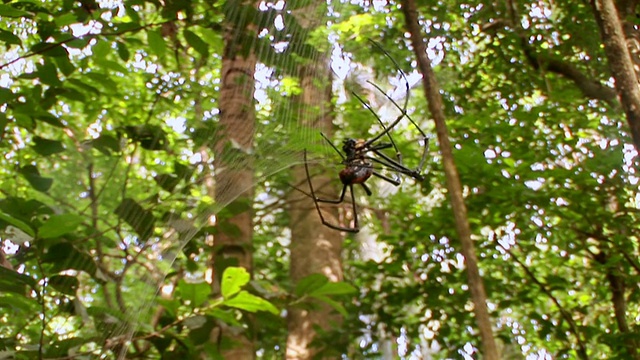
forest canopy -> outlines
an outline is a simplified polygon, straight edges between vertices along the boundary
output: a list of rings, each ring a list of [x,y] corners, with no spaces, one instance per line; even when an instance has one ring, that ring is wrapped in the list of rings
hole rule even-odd
[[[449,359],[640,359],[640,205],[638,153],[640,146],[640,9],[636,0],[533,1],[390,1],[6,0],[0,6],[0,148],[0,359]]]

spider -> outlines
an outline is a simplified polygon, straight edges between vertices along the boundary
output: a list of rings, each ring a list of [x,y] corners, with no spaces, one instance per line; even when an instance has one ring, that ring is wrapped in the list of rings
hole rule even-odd
[[[382,127],[382,131],[368,140],[348,138],[343,141],[341,152],[325,134],[320,133],[324,140],[341,156],[344,167],[338,174],[343,186],[339,199],[325,199],[317,197],[310,176],[306,148],[304,152],[304,165],[310,193],[294,187],[297,190],[312,198],[323,225],[335,230],[356,233],[360,230],[358,219],[358,215],[353,186],[359,184],[368,196],[372,195],[370,188],[366,185],[366,181],[373,176],[381,179],[395,186],[399,186],[401,182],[398,177],[392,178],[384,175],[377,171],[378,168],[405,175],[419,181],[423,181],[422,171],[428,150],[428,138],[416,123],[406,114],[406,109],[409,98],[409,83],[404,73],[394,59],[376,43],[371,41],[395,64],[406,84],[406,94],[404,107],[400,107],[397,103],[378,86],[370,82],[376,89],[385,95],[396,107],[401,113],[387,128],[373,109],[357,95],[353,93],[358,100],[372,113]],[[411,169],[402,164],[402,156],[392,137],[390,132],[406,117],[420,134],[424,143],[423,151],[419,165],[416,169]],[[339,226],[326,221],[321,211],[319,203],[339,204],[344,202],[347,187],[350,191],[353,214],[353,227]],[[396,154],[395,159],[380,151],[392,148]],[[379,141],[386,136],[390,142]]]

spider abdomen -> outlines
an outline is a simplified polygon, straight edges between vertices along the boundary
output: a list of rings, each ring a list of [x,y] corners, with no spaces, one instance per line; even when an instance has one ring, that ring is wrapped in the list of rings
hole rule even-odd
[[[340,179],[344,185],[361,184],[366,182],[370,178],[373,173],[373,167],[369,164],[353,164],[348,166],[339,173]]]

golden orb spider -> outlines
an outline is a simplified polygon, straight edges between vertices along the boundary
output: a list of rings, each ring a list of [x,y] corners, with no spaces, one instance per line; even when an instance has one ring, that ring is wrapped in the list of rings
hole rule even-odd
[[[400,179],[392,178],[384,175],[376,170],[379,168],[405,175],[419,181],[424,181],[422,172],[428,151],[428,139],[426,135],[407,113],[406,109],[409,99],[409,83],[405,74],[394,59],[377,43],[369,40],[378,48],[393,62],[404,80],[406,87],[405,105],[401,107],[378,86],[369,82],[380,92],[400,111],[400,115],[387,127],[373,109],[356,94],[352,93],[374,116],[382,127],[382,131],[368,140],[348,138],[343,141],[341,152],[324,133],[319,133],[341,157],[344,168],[338,173],[343,186],[339,199],[324,199],[317,196],[310,175],[306,148],[304,152],[304,163],[307,180],[310,192],[304,191],[296,187],[295,189],[312,198],[323,225],[333,229],[348,232],[357,233],[360,229],[353,185],[359,184],[368,196],[373,194],[365,182],[373,175],[396,186],[400,186]],[[420,162],[416,169],[411,169],[405,166],[402,161],[402,156],[390,132],[406,117],[419,133],[424,144]],[[336,225],[326,221],[321,211],[319,203],[339,204],[344,201],[347,187],[350,191],[354,226],[350,227]],[[396,151],[396,160],[380,150],[392,148]],[[386,136],[390,142],[379,141]]]

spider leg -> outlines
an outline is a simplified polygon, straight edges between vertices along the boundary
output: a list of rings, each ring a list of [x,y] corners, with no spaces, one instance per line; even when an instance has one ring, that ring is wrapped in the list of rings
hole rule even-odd
[[[307,152],[305,148],[304,153],[304,162],[308,185],[311,193],[309,194],[295,187],[294,188],[309,196],[313,199],[317,212],[323,225],[336,230],[354,233],[360,232],[357,219],[357,210],[355,200],[355,196],[353,192],[353,185],[344,185],[339,200],[322,199],[318,198],[315,194],[309,171],[307,157]],[[338,204],[343,202],[347,187],[350,188],[354,218],[354,228],[337,226],[326,221],[320,209],[319,202],[327,203]]]
[[[406,109],[406,100],[405,103],[405,108],[401,107],[387,94],[376,84],[372,82],[368,81],[372,86],[373,86],[387,98],[398,110],[402,113],[401,116],[406,116],[409,120],[417,129],[421,134],[423,137],[427,137],[424,133],[418,126],[412,118],[407,114]],[[407,84],[407,92],[408,90],[408,81]],[[408,94],[407,96],[405,99],[408,99]]]
[[[373,110],[369,104],[368,104],[354,92],[351,93],[361,102],[361,103],[377,120],[381,126],[383,130],[383,135],[385,132],[390,141],[390,144],[394,149],[399,160],[401,161],[401,154],[389,132],[384,124],[384,123],[374,110]],[[371,82],[368,83],[372,84]]]
[[[400,73],[405,82],[406,92],[404,108],[405,109],[402,113],[406,114],[406,108],[408,104],[409,100],[410,90],[409,83],[405,73],[401,69],[399,65],[395,59],[378,43],[371,39],[367,39],[376,47],[393,63],[396,68]],[[382,91],[374,84],[373,85],[377,88],[384,94],[386,95],[386,93]],[[392,99],[387,96],[390,100]],[[391,101],[395,104],[393,100]]]
[[[344,155],[331,141],[325,134],[321,132],[320,134],[331,146],[341,157],[343,161],[345,160],[345,156]]]
[[[401,113],[401,116],[393,123],[389,127],[389,129],[393,128],[402,118],[405,115],[411,123],[420,133],[425,143],[423,153],[418,167],[414,172],[418,174],[422,172],[428,151],[428,137],[410,116],[405,112],[409,101],[410,93],[410,86],[406,74],[401,69],[397,61],[377,42],[371,39],[368,39],[370,43],[376,47],[380,51],[392,62],[401,75],[405,83],[406,94],[403,108],[401,107],[378,86],[374,83],[370,82],[375,88],[387,97]],[[369,144],[375,142],[376,138],[369,141]],[[379,134],[379,138],[385,134]],[[402,163],[401,158],[399,163]]]
[[[339,199],[335,200],[329,199],[323,199],[316,196],[313,197],[316,202],[326,203],[335,204],[339,204],[343,202],[344,200],[345,195],[347,187],[347,185],[344,185],[340,196]]]
[[[380,150],[392,147],[393,145],[389,143],[380,143],[382,144],[377,144],[366,149],[366,151],[371,151]]]
[[[402,119],[402,117],[406,117],[416,129],[417,129],[425,143],[423,149],[423,153],[418,167],[415,171],[419,173],[423,168],[424,164],[426,160],[426,156],[428,152],[428,137],[412,118],[406,113],[406,100],[405,103],[405,108],[400,107],[397,103],[382,90],[379,86],[374,83],[370,82],[370,84],[380,91],[390,102],[402,113],[398,119],[388,128],[390,128],[396,125],[398,121]],[[409,92],[408,82],[405,76],[405,81],[407,88],[407,95],[406,99],[408,100],[408,96]]]
[[[376,172],[373,172],[372,174],[377,177],[390,183],[395,186],[398,186],[402,183],[398,180],[394,179],[391,178]],[[368,193],[368,195],[372,195],[370,194]]]
[[[388,156],[387,155],[376,150],[372,150],[376,155],[385,160],[385,161],[372,157],[366,157],[373,161],[381,164],[395,171],[409,176],[419,181],[423,181],[424,177],[420,174],[419,170],[414,170],[410,169],[398,162]]]
[[[311,197],[315,202],[321,217],[322,217],[319,207],[318,202],[336,204],[343,203],[345,194],[346,193],[347,185],[344,185],[340,196],[337,200],[326,199],[322,199],[316,196],[312,181],[310,175],[308,165],[306,148],[304,154],[304,158],[305,170],[310,191],[310,194],[303,191],[299,189],[298,190],[307,195]]]
[[[382,137],[386,135],[390,137],[389,133],[402,119],[402,118],[406,116],[406,112],[401,112],[403,113],[387,127],[381,132],[377,135],[370,139],[365,143],[365,146],[369,146]],[[396,150],[399,154],[399,152],[396,147]],[[395,149],[395,144],[394,147]]]
[[[360,183],[361,187],[362,186],[364,190],[367,195],[367,196],[371,196],[372,195],[372,191],[369,188],[365,183]],[[374,171],[374,175],[376,174]]]
[[[352,208],[354,220],[354,226],[351,231],[354,232],[359,232],[359,229],[358,216],[356,204],[355,197],[353,189],[353,185],[349,185],[351,196],[352,204]],[[367,189],[366,185],[364,189]],[[364,183],[361,184],[364,186]],[[350,230],[345,230],[348,231]]]
[[[353,185],[349,184],[350,185],[344,185],[339,201],[332,200],[320,199],[316,197],[313,197],[316,208],[321,220],[322,224],[332,229],[342,231],[354,233],[358,233],[360,229],[359,228],[357,208],[354,191],[353,190]],[[345,227],[332,224],[325,220],[323,216],[318,203],[321,202],[338,204],[344,200],[344,196],[348,186],[351,194],[351,198],[352,208],[354,220],[354,227]]]
[[[396,68],[400,73],[405,82],[406,94],[405,98],[404,107],[402,108],[392,99],[378,86],[372,82],[368,82],[372,85],[379,91],[383,94],[400,110],[401,114],[388,128],[378,135],[367,142],[368,146],[383,136],[389,133],[389,131],[399,123],[403,117],[408,116],[406,112],[406,108],[408,104],[409,100],[410,90],[409,83],[405,73],[401,69],[399,65],[395,59],[378,43],[369,38],[369,42],[373,44],[379,50],[393,63]],[[409,118],[412,123],[417,127],[414,121]],[[424,135],[419,128],[417,129]]]

